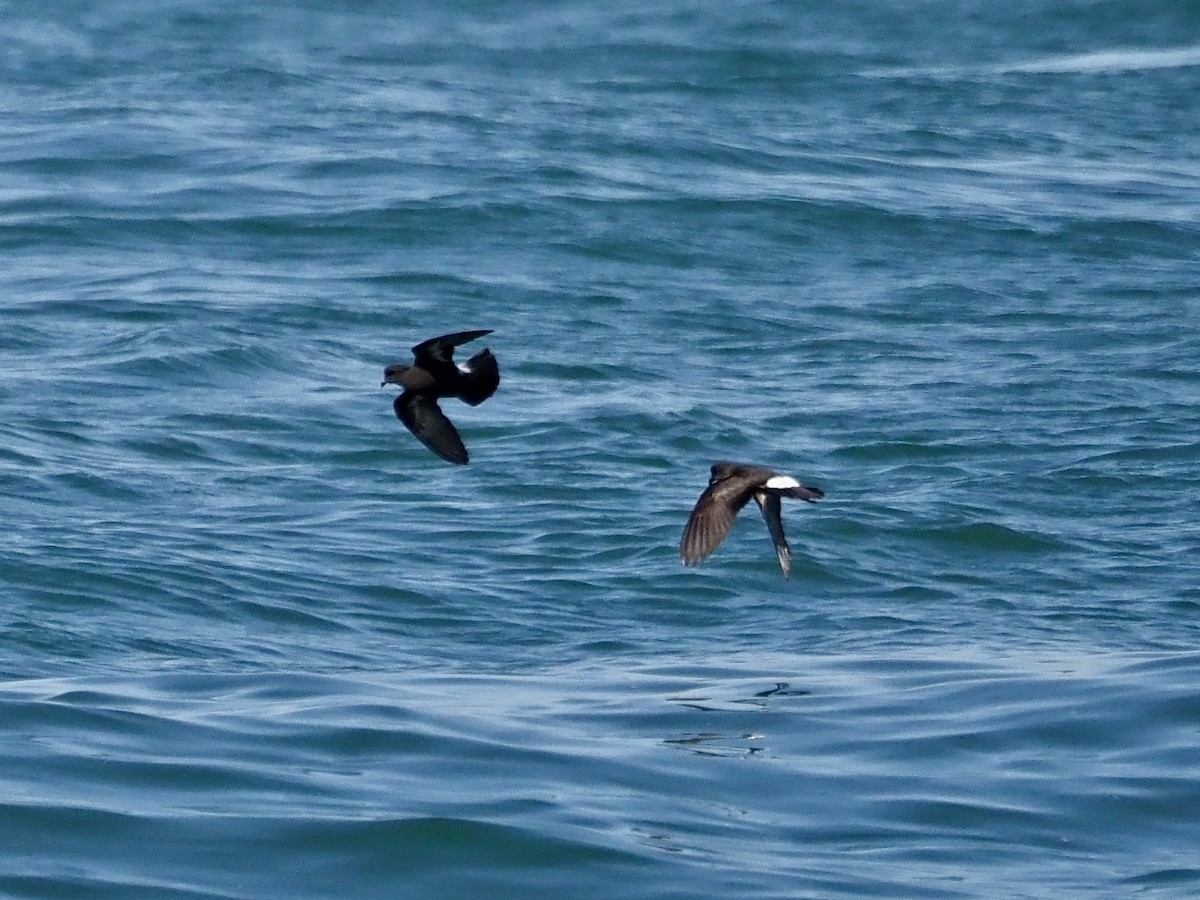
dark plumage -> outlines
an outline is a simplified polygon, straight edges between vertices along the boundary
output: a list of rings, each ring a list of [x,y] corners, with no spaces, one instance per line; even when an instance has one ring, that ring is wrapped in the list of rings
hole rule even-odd
[[[452,361],[455,347],[491,333],[490,329],[453,333],[425,341],[412,348],[414,359],[412,364],[395,363],[385,367],[382,385],[396,384],[405,389],[394,401],[395,413],[408,429],[431,450],[448,461],[459,464],[468,463],[468,452],[456,428],[442,411],[437,402],[441,397],[456,397],[473,406],[481,403],[494,393],[500,381],[498,362],[490,350],[485,348],[461,367]]]
[[[814,502],[825,494],[818,488],[801,484],[795,479],[762,466],[722,461],[712,464],[709,484],[698,500],[685,527],[680,546],[680,555],[685,565],[696,565],[710,554],[726,537],[738,512],[752,498],[758,503],[772,538],[784,576],[790,576],[791,553],[783,532],[780,497],[790,497]]]

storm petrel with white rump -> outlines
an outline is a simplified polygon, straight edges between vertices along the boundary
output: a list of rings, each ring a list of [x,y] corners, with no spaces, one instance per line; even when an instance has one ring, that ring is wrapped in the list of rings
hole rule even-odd
[[[395,363],[385,367],[382,385],[395,384],[405,389],[394,401],[395,414],[424,445],[448,462],[465,465],[469,459],[467,450],[457,430],[437,404],[440,397],[456,397],[473,406],[480,404],[496,391],[500,380],[498,362],[489,349],[484,349],[462,366],[453,363],[453,352],[456,347],[491,333],[490,329],[454,333],[426,340],[412,348],[414,359],[412,364]]]
[[[680,555],[685,565],[696,565],[710,554],[726,537],[738,512],[752,498],[756,501],[767,524],[785,577],[790,577],[791,553],[783,531],[780,497],[791,497],[813,502],[825,495],[818,487],[802,485],[794,478],[758,465],[721,461],[712,464],[709,484],[698,500],[685,527],[680,546]]]

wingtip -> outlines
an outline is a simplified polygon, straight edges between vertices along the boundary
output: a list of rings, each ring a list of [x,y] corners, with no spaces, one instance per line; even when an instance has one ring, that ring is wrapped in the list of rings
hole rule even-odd
[[[460,455],[454,452],[454,448],[437,448],[431,447],[438,456],[446,461],[456,465],[467,465],[469,462],[469,454],[465,451]]]
[[[791,572],[791,552],[789,547],[785,544],[781,545],[776,545],[777,558],[785,579],[789,579]]]

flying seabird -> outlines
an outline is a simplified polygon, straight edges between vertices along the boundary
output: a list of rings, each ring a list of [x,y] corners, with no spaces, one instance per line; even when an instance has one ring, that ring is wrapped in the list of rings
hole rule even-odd
[[[752,498],[757,502],[771,535],[781,567],[786,577],[790,576],[791,553],[783,532],[780,497],[791,497],[813,502],[825,495],[820,488],[800,484],[795,478],[758,465],[720,461],[712,464],[709,484],[698,500],[685,527],[680,546],[680,555],[685,565],[696,565],[710,554],[726,537],[738,512]]]
[[[412,348],[414,359],[412,364],[395,363],[385,367],[382,385],[397,384],[405,389],[393,402],[396,415],[414,435],[432,451],[451,463],[464,464],[468,462],[468,453],[456,428],[439,407],[438,398],[456,397],[473,406],[480,404],[494,393],[500,381],[498,362],[490,350],[485,348],[461,367],[453,362],[453,348],[491,333],[490,329],[454,333],[426,340]]]

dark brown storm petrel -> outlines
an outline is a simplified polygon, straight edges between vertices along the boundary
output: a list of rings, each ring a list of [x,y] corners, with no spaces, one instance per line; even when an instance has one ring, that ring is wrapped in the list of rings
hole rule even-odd
[[[438,399],[445,397],[456,397],[473,406],[480,404],[496,391],[500,378],[498,362],[489,349],[484,349],[461,366],[452,361],[455,347],[491,333],[490,329],[454,333],[427,340],[412,348],[414,359],[412,364],[393,363],[385,368],[382,385],[395,384],[405,389],[394,401],[395,414],[424,445],[448,462],[465,465],[470,457],[457,430],[438,405]]]
[[[783,531],[780,497],[789,497],[814,502],[825,494],[817,487],[803,485],[794,478],[757,465],[722,461],[712,464],[709,484],[698,500],[685,527],[680,546],[680,555],[685,565],[696,565],[710,554],[726,537],[738,512],[752,498],[757,502],[772,538],[781,567],[786,577],[791,575],[791,553]]]

